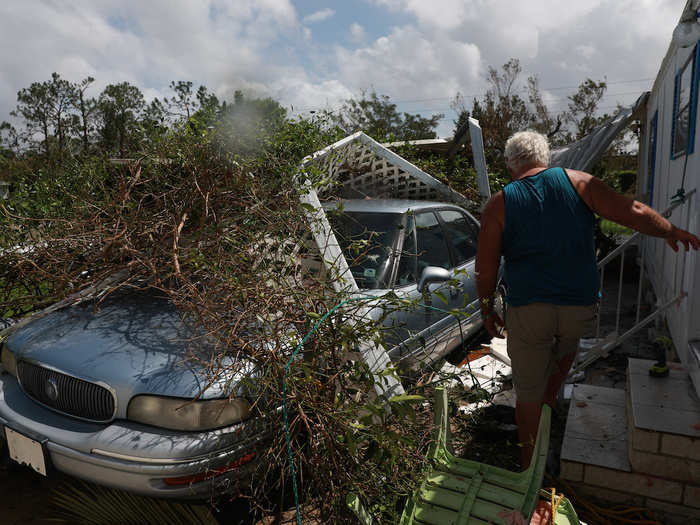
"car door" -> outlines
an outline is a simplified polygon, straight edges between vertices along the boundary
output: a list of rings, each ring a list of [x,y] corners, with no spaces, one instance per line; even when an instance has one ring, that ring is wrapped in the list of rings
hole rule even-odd
[[[416,285],[423,270],[430,265],[450,269],[453,265],[451,253],[444,230],[435,212],[431,210],[410,214],[402,247],[397,272],[395,291],[398,301],[394,311],[387,315],[384,325],[388,329],[385,337],[391,348],[390,356],[394,362],[401,362],[409,366],[434,361],[444,352],[444,346],[449,343],[444,337],[449,334],[448,328],[453,322],[450,318],[450,287],[448,283],[434,283],[429,285],[426,294],[422,294]]]
[[[445,231],[455,264],[453,271],[454,278],[460,282],[457,292],[453,290],[450,296],[450,308],[462,312],[459,317],[457,326],[453,328],[452,337],[460,339],[456,342],[458,344],[472,335],[480,328],[480,322],[478,296],[476,286],[475,261],[478,241],[479,225],[471,216],[461,210],[455,209],[444,209],[438,211],[438,215]]]

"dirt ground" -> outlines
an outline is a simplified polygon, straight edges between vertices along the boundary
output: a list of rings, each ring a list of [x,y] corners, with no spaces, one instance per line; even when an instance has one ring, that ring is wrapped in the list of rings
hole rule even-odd
[[[63,484],[71,482],[68,477],[54,471],[49,477],[45,477],[24,466],[17,465],[8,459],[6,447],[0,450],[0,525],[56,525],[56,523],[72,523],[68,521],[58,521],[52,506],[52,496],[56,491],[60,491]],[[292,525],[296,523],[296,513],[293,506],[282,514],[279,520],[275,517],[269,517],[256,522],[251,517],[250,506],[243,500],[237,500],[224,505],[219,505],[214,515],[220,523],[228,525]],[[302,508],[304,525],[321,525],[313,508]]]
[[[5,525],[42,525],[55,524],[55,521],[49,521],[51,513],[48,502],[48,494],[63,481],[60,476],[49,478],[44,477],[28,468],[12,464],[7,456],[6,448],[0,454],[0,524]]]

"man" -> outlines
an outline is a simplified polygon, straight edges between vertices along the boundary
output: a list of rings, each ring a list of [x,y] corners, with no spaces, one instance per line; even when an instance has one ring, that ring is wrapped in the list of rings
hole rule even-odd
[[[483,211],[476,264],[478,294],[485,325],[492,337],[500,337],[499,328],[504,324],[492,307],[501,255],[505,258],[505,279],[508,286],[506,324],[508,333],[507,350],[511,359],[516,397],[516,417],[522,449],[523,469],[529,466],[543,403],[553,406],[578,350],[579,339],[592,329],[597,315],[600,285],[595,253],[594,234],[594,213],[645,234],[664,238],[675,252],[680,240],[686,250],[700,248],[700,239],[691,233],[677,228],[648,206],[617,193],[598,179],[585,172],[549,167],[549,147],[546,137],[531,131],[515,133],[506,143],[504,155],[512,182],[490,199]]]

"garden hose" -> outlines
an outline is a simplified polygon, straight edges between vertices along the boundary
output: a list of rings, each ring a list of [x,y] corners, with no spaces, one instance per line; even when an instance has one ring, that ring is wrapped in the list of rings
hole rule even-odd
[[[353,297],[337,304],[327,311],[313,326],[296,347],[285,367],[283,378],[283,410],[285,433],[286,442],[292,476],[293,490],[295,499],[296,515],[297,525],[301,525],[301,516],[298,491],[296,480],[296,476],[290,439],[289,430],[287,400],[287,375],[293,361],[298,353],[306,342],[318,329],[329,316],[344,305],[354,301],[367,301],[370,299],[363,297]],[[379,297],[373,297],[373,299],[379,299]]]
[[[338,303],[321,316],[316,322],[295,348],[284,369],[283,380],[283,410],[285,437],[292,477],[293,490],[295,499],[296,517],[297,525],[301,525],[301,514],[299,500],[299,496],[289,430],[287,399],[287,376],[290,368],[295,358],[303,346],[308,340],[333,313],[345,305],[352,302],[369,302],[375,300],[382,299],[382,296],[374,296],[364,295],[352,297]],[[450,311],[418,302],[417,306],[444,313],[452,314]],[[467,365],[470,375],[481,389],[481,384],[471,370],[468,360]],[[458,316],[458,325],[462,342],[464,342],[464,335],[462,330],[461,321]]]
[[[617,525],[621,524],[640,525],[664,525],[655,519],[649,519],[643,516],[648,512],[648,509],[641,507],[621,507],[609,509],[601,507],[579,496],[571,486],[562,479],[554,479],[549,474],[545,473],[548,478],[553,481],[564,486],[567,492],[572,495],[572,499],[579,505],[588,511],[595,520],[596,525]],[[625,515],[638,513],[639,518],[634,518],[624,517]],[[601,491],[606,490],[601,488]]]

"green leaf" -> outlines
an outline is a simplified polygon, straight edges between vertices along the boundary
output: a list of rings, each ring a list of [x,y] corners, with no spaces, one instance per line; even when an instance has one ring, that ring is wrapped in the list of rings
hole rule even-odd
[[[303,209],[309,212],[315,212],[317,209],[312,205],[308,203],[302,203],[304,202],[300,203],[300,204]]]
[[[390,398],[389,401],[394,403],[401,402],[418,402],[423,401],[426,399],[424,396],[418,395],[402,394],[404,395],[397,395]]]

